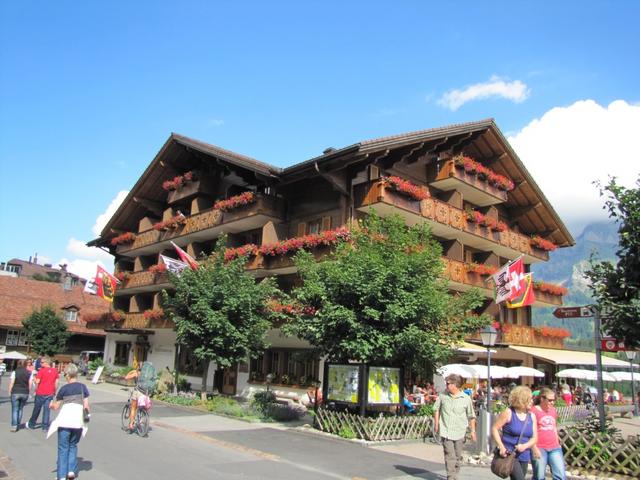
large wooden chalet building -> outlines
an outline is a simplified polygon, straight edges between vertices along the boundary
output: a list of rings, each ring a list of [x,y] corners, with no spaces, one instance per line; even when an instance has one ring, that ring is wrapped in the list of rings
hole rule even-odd
[[[563,335],[531,327],[531,307],[500,311],[486,282],[488,274],[507,262],[523,255],[526,265],[548,261],[550,249],[573,246],[574,239],[492,119],[368,140],[338,149],[329,148],[317,157],[282,169],[221,148],[172,133],[93,244],[106,248],[115,256],[115,272],[122,280],[112,306],[125,313],[93,322],[96,328],[106,328],[105,358],[110,364],[125,365],[148,359],[159,368],[178,366],[198,386],[202,369],[183,348],[178,356],[172,323],[162,315],[159,302],[161,289],[172,288],[158,258],[160,254],[177,258],[171,240],[195,257],[211,252],[216,240],[223,232],[228,235],[230,247],[270,245],[296,237],[333,230],[367,214],[372,207],[382,216],[399,214],[410,224],[426,222],[442,245],[450,289],[458,292],[477,286],[487,295],[482,310],[505,322],[502,341],[511,346],[492,356],[499,365],[554,366],[553,352],[562,353]],[[239,394],[264,381],[266,373],[275,373],[274,383],[301,384],[320,375],[321,361],[310,356],[310,346],[299,339],[284,337],[276,328],[268,335],[271,346],[260,359],[248,361],[207,381],[226,393]],[[247,267],[258,277],[277,276],[281,285],[293,284],[296,273],[289,253],[271,255],[253,251]],[[562,305],[563,288],[539,283],[533,308]],[[460,355],[480,356],[483,349],[462,348]],[[420,196],[416,196],[412,185],[419,187]]]

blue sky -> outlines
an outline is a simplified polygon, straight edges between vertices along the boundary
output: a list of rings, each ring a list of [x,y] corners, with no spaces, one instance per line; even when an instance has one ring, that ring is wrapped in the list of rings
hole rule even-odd
[[[109,259],[82,247],[99,229],[100,220],[119,192],[129,190],[172,131],[212,143],[281,167],[319,155],[327,146],[339,147],[380,136],[493,117],[574,233],[601,214],[592,181],[614,173],[632,184],[640,172],[640,159],[633,141],[640,131],[639,1],[498,2],[356,1],[289,2],[171,1],[54,2],[21,0],[0,2],[0,223],[0,261],[34,255],[52,262],[67,261],[79,271],[98,259],[109,266]],[[565,179],[580,172],[580,182]]]

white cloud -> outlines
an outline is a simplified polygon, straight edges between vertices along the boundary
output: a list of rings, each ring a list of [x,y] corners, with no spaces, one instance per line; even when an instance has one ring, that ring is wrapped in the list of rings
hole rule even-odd
[[[593,183],[597,180],[605,184],[610,176],[616,176],[621,184],[627,187],[633,187],[640,174],[640,156],[635,142],[640,132],[640,106],[617,100],[605,107],[592,100],[581,100],[567,107],[556,107],[545,113],[541,118],[533,120],[519,132],[508,138],[511,144],[562,219],[574,234],[579,234],[584,226],[590,222],[607,218],[598,189]]]
[[[113,271],[113,261],[108,262],[94,261],[83,259],[73,259],[63,258],[57,263],[60,265],[67,264],[67,270],[85,279],[94,278],[96,274],[97,266],[98,264],[108,271]]]
[[[128,191],[120,191],[116,196],[111,202],[104,213],[98,216],[94,225],[92,229],[92,232],[96,237],[99,236],[102,230],[106,224],[110,219],[129,193]]]
[[[493,97],[498,98],[504,98],[512,101],[518,103],[522,102],[530,96],[530,90],[525,83],[519,80],[510,82],[498,76],[492,76],[488,82],[473,84],[461,90],[457,89],[451,90],[447,92],[438,100],[438,104],[454,111],[466,103],[475,100],[482,100]]]
[[[224,125],[224,120],[215,118],[213,119],[208,120],[207,125],[207,126],[212,127],[218,127]]]

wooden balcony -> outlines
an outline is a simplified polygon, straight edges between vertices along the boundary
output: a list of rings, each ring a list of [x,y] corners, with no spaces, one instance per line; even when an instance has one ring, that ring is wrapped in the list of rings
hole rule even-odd
[[[209,185],[200,180],[189,181],[177,189],[169,191],[167,195],[167,203],[171,205],[181,200],[193,197],[199,194],[209,194],[213,193]]]
[[[533,327],[517,325],[508,325],[507,331],[501,331],[502,342],[512,345],[530,346],[539,347],[560,349],[564,348],[564,342],[562,338],[556,337],[545,337],[535,331]]]
[[[465,263],[444,257],[442,257],[445,267],[443,276],[450,281],[449,287],[453,290],[462,291],[466,291],[474,287],[479,289],[488,297],[494,297],[493,283],[487,281],[489,277],[480,275],[474,272],[469,272]],[[534,289],[535,301],[532,307],[541,307],[562,306],[562,297],[539,291]]]
[[[149,319],[145,318],[143,313],[127,313],[124,320],[120,326],[122,330],[129,329],[166,329],[173,328],[174,326],[173,322],[166,318],[156,319]]]
[[[154,291],[170,286],[169,278],[167,273],[157,273],[145,271],[131,273],[116,290],[116,295],[120,292],[127,295],[150,291]]]
[[[493,231],[488,228],[467,221],[463,210],[436,199],[430,198],[420,201],[414,200],[391,189],[385,187],[385,182],[378,180],[373,182],[357,185],[355,189],[355,205],[358,210],[367,213],[372,207],[381,216],[397,214],[403,217],[408,225],[413,225],[425,221],[431,228],[433,235],[449,240],[456,239],[466,245],[474,247],[484,251],[492,251],[502,257],[514,259],[523,254],[526,263],[534,263],[542,261],[548,261],[548,252],[532,247],[527,236],[508,230],[501,232]]]
[[[464,169],[456,168],[453,160],[446,161],[434,180],[429,183],[429,185],[443,191],[447,191],[456,190],[462,193],[464,199],[476,205],[483,207],[506,202],[507,198],[507,192],[496,187],[483,180],[481,180],[474,174],[467,173]]]
[[[256,202],[224,212],[213,209],[187,217],[186,222],[176,228],[160,231],[152,229],[139,233],[133,243],[120,245],[116,248],[118,254],[131,257],[157,252],[165,248],[171,247],[170,241],[180,240],[180,246],[188,243],[208,240],[218,237],[222,232],[229,233],[238,233],[263,227],[268,222],[281,223],[285,217],[284,210],[284,204],[280,198],[256,194]]]

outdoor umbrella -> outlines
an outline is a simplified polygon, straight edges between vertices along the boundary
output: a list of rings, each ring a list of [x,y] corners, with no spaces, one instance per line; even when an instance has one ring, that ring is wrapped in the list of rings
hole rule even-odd
[[[507,373],[506,378],[516,378],[528,376],[533,377],[544,377],[545,373],[531,367],[519,366],[515,367],[511,367],[507,368]]]
[[[610,374],[611,375],[615,377],[617,381],[632,381],[631,374],[631,372],[625,371],[618,371],[614,372],[609,372]],[[636,372],[634,372],[633,379],[634,382],[640,382],[640,374]]]
[[[459,375],[464,378],[478,378],[478,373],[473,367],[473,365],[459,364],[450,364],[442,366],[438,369],[438,373],[444,377],[454,374]]]
[[[507,378],[508,372],[508,368],[496,365],[492,365],[490,369],[490,374],[492,379],[496,379]],[[475,364],[470,366],[477,372],[477,377],[483,379],[487,379],[487,365],[482,365]]]
[[[591,370],[575,369],[566,369],[558,372],[556,376],[563,378],[571,378],[585,380],[590,380],[595,381],[597,378],[597,373]],[[608,372],[602,371],[602,377],[603,381],[610,381],[614,382],[617,381],[615,377]]]
[[[9,359],[22,360],[27,358],[27,356],[19,352],[15,351],[8,351],[10,352],[0,353],[0,359]]]

